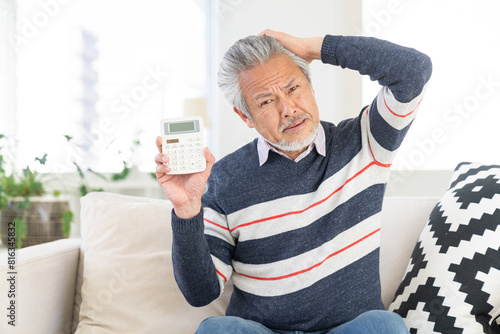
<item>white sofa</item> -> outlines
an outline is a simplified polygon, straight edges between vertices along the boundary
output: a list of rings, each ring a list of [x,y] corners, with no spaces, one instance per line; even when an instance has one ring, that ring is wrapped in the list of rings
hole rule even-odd
[[[6,301],[7,292],[11,287],[5,278],[10,270],[7,265],[8,253],[0,254],[0,298],[3,312],[1,316],[0,333],[41,333],[48,334],[71,333],[171,333],[176,334],[193,333],[200,322],[209,315],[223,315],[231,290],[230,286],[217,301],[204,308],[193,308],[186,303],[177,288],[173,276],[170,259],[170,203],[165,200],[150,199],[104,193],[92,193],[82,199],[82,240],[66,239],[17,250],[15,268],[17,275],[15,305],[15,327],[9,325],[5,306],[12,298]],[[404,273],[415,244],[438,198],[389,198],[385,199],[382,215],[381,246],[381,276],[383,300],[386,308],[391,301]]]

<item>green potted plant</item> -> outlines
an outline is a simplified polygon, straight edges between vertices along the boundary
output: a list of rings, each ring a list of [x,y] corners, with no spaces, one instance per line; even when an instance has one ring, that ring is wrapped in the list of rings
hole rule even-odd
[[[72,212],[69,208],[69,201],[59,196],[60,192],[54,191],[52,196],[47,196],[43,181],[43,176],[27,166],[19,172],[15,167],[12,161],[7,162],[5,149],[9,147],[7,138],[0,134],[0,214],[2,243],[6,244],[8,239],[7,231],[9,226],[15,225],[16,243],[17,248],[68,237],[73,216]],[[41,158],[35,158],[35,162],[44,165],[47,157],[46,154]]]
[[[0,226],[3,244],[7,243],[8,237],[7,233],[9,224],[15,224],[17,248],[19,248],[68,237],[74,216],[69,206],[68,198],[62,198],[60,190],[54,190],[51,194],[47,194],[46,185],[58,180],[54,175],[39,173],[28,165],[20,171],[14,165],[12,156],[6,153],[13,151],[8,138],[0,134]],[[83,170],[78,163],[73,161],[79,180],[74,188],[68,180],[60,180],[65,193],[74,196],[85,196],[88,192],[103,191],[103,188],[91,188],[88,184],[87,175],[92,174],[104,180],[114,182],[124,180],[130,175],[130,163],[124,160],[122,169],[119,173],[115,173],[108,176],[96,172],[89,168]],[[43,157],[34,159],[33,164],[45,165],[47,160],[47,153]],[[73,144],[71,135],[64,135],[68,144]],[[134,141],[131,147],[132,153],[135,147],[139,145],[139,141]]]

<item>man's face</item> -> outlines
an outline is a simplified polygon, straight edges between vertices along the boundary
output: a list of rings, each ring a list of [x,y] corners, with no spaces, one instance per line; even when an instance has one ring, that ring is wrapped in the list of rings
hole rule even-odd
[[[298,66],[287,55],[279,55],[265,64],[256,66],[249,70],[241,72],[239,78],[241,88],[250,113],[251,119],[236,109],[235,110],[250,128],[254,128],[269,142],[288,155],[295,153],[301,154],[314,139],[319,122],[319,113],[313,90],[311,85]]]

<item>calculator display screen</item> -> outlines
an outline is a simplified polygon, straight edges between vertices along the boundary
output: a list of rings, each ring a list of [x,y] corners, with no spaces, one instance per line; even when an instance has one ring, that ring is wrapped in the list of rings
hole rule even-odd
[[[190,121],[188,122],[170,123],[169,126],[170,133],[176,133],[181,132],[194,131],[195,129],[195,123],[194,121]]]

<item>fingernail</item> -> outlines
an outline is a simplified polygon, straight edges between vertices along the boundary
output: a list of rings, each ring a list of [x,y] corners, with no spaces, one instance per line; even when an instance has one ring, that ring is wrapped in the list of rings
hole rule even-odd
[[[162,161],[167,162],[168,160],[169,159],[165,156],[163,156],[162,159]]]

